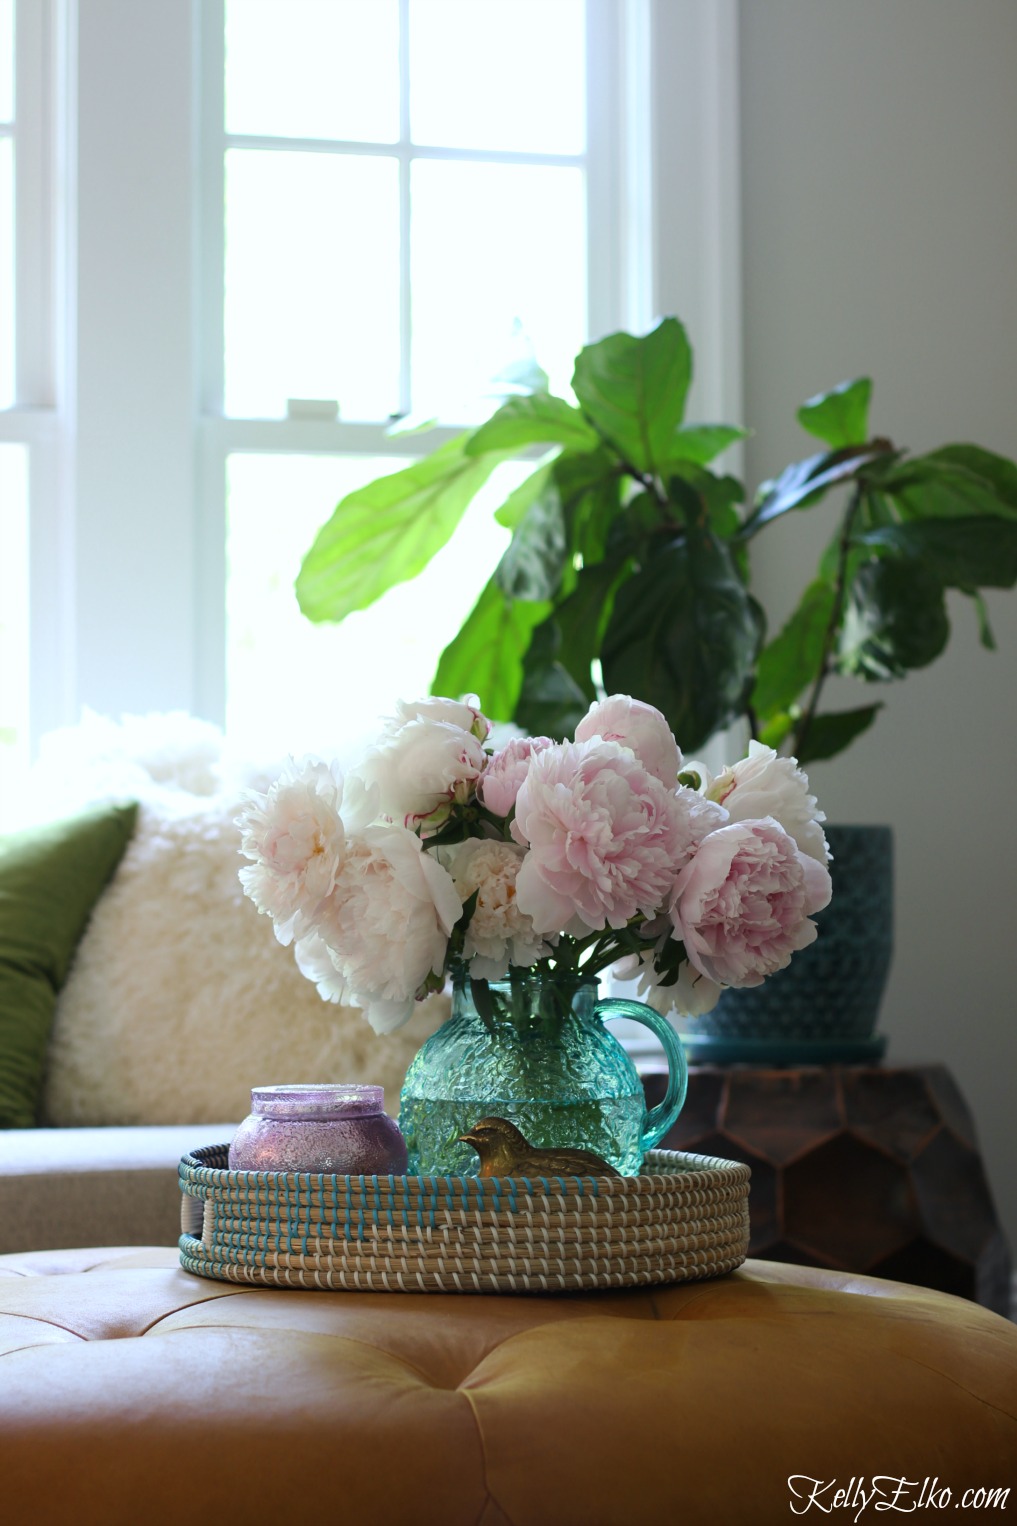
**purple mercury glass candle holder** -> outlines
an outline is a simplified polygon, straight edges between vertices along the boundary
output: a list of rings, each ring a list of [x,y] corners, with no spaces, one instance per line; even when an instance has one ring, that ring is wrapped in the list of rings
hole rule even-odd
[[[333,1173],[339,1175],[404,1175],[407,1168],[407,1147],[397,1124],[383,1111],[384,1093],[381,1086],[352,1084],[307,1084],[257,1087],[252,1089],[252,1112],[239,1127],[230,1146],[228,1163],[231,1170]]]

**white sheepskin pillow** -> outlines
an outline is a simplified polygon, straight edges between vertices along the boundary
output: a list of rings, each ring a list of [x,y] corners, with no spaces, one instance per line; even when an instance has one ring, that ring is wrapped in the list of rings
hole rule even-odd
[[[234,765],[229,779],[216,729],[182,716],[126,721],[117,741],[108,722],[85,721],[106,748],[103,759],[80,768],[91,800],[129,795],[141,801],[137,829],[114,879],[95,908],[58,1004],[43,1102],[44,1121],[53,1126],[195,1123],[242,1118],[249,1110],[252,1085],[330,1081],[368,1082],[385,1086],[387,1110],[395,1116],[405,1070],[422,1042],[448,1014],[448,999],[438,995],[421,1004],[408,1026],[385,1038],[375,1035],[360,1012],[323,1002],[295,966],[292,950],[277,943],[270,919],[259,915],[239,888],[239,835],[233,823],[243,796]],[[243,783],[265,787],[263,771]],[[86,803],[64,796],[63,808]]]

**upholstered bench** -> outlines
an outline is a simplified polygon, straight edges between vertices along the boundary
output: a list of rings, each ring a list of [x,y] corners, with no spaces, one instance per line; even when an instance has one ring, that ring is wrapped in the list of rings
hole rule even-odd
[[[450,1526],[635,1526],[657,1521],[702,1526],[765,1526],[803,1512],[822,1520],[840,1489],[855,1490],[855,1507],[834,1519],[880,1519],[858,1511],[858,1487],[898,1493],[898,1509],[930,1489],[985,1506],[965,1519],[1004,1518],[990,1492],[1017,1488],[1017,1327],[971,1303],[929,1291],[826,1271],[757,1262],[718,1280],[652,1289],[556,1296],[330,1293],[241,1287],[185,1274],[173,1249],[62,1251],[0,1257],[0,1469],[4,1520],[18,1526],[177,1526],[186,1519],[251,1525],[302,1520]]]

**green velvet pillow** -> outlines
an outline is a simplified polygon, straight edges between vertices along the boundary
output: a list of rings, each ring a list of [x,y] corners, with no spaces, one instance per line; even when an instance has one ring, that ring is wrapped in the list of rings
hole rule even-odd
[[[93,908],[116,869],[132,836],[138,805],[97,807],[80,816],[0,838],[0,1128],[35,1126],[57,996],[64,983]]]

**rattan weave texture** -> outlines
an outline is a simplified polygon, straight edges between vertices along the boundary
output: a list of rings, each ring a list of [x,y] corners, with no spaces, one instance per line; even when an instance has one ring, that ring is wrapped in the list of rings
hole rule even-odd
[[[670,1151],[650,1152],[642,1176],[630,1178],[503,1178],[358,1176],[228,1171],[226,1144],[196,1149],[181,1160],[181,1264],[192,1273],[233,1282],[337,1290],[473,1292],[548,1292],[677,1282],[716,1276],[738,1267],[747,1256],[749,1168],[741,1163]]]

